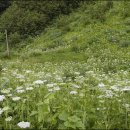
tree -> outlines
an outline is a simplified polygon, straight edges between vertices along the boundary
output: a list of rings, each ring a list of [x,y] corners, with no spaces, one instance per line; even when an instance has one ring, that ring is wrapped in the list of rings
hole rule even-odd
[[[9,0],[1,0],[0,3],[0,15],[3,11],[7,10],[5,9],[7,8],[11,5],[11,1]]]

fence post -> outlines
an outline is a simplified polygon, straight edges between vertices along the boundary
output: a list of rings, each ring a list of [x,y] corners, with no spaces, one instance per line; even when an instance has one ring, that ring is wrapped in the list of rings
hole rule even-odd
[[[9,45],[8,40],[8,36],[7,29],[5,29],[6,41],[7,53],[8,56],[10,56]]]

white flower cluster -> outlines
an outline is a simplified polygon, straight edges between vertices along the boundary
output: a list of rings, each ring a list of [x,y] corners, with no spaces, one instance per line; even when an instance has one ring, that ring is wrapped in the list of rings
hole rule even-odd
[[[2,102],[5,98],[5,96],[4,95],[0,95],[0,102]]]
[[[26,122],[22,121],[23,122],[19,122],[17,125],[21,128],[25,128],[23,129],[28,128],[30,127],[30,122]]]

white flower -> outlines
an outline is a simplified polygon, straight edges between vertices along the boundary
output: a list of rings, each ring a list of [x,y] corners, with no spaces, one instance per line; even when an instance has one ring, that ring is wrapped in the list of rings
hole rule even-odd
[[[29,91],[30,89],[30,91],[34,89],[33,87],[27,87],[26,90]]]
[[[30,70],[26,70],[25,74],[26,73],[28,74],[31,73],[33,72]]]
[[[21,86],[17,87],[16,90],[19,90],[24,88]]]
[[[0,108],[0,115],[4,112],[3,109]]]
[[[48,89],[49,92],[53,92],[55,90],[51,89]]]
[[[5,118],[5,121],[10,122],[12,120],[12,116]]]
[[[47,88],[48,87],[50,88],[54,86],[53,82],[52,84],[47,84]]]
[[[26,122],[22,121],[23,122],[19,122],[17,125],[21,128],[26,128],[30,127],[30,122]]]
[[[107,90],[106,93],[105,97],[110,98],[111,98],[115,95],[114,94],[111,90]]]
[[[2,109],[4,111],[8,111],[10,108],[7,106]]]
[[[16,78],[20,79],[24,79],[25,78],[24,75],[19,74],[18,73]]]
[[[10,97],[13,95],[11,94],[6,95],[9,97]]]
[[[104,87],[106,86],[102,83],[98,84],[99,87]]]
[[[17,90],[17,93],[24,93],[26,91],[24,90]]]
[[[7,69],[8,68],[3,68],[2,71],[6,71]]]
[[[79,75],[80,75],[80,72],[74,72],[74,74]]]
[[[125,88],[121,89],[121,91],[130,91],[130,86],[126,86]]]
[[[77,91],[71,91],[70,94],[75,94],[73,95],[77,94]]]
[[[13,101],[17,101],[21,99],[20,97],[12,97],[12,99]]]
[[[97,110],[100,110],[100,108],[97,108]]]
[[[115,86],[117,85],[112,85],[114,86],[111,86],[111,90],[112,89],[115,91],[120,91],[119,87]]]
[[[59,91],[60,89],[60,87],[58,86],[56,87],[54,87],[55,92],[56,91]]]
[[[10,90],[8,89],[4,89],[0,91],[5,94],[11,93],[10,92]]]
[[[6,98],[5,97],[4,95],[0,95],[0,101],[2,101]]]
[[[33,83],[39,85],[43,84],[44,82],[41,80],[36,80],[38,81],[34,81]]]
[[[79,88],[81,87],[75,84],[70,85],[75,88]]]

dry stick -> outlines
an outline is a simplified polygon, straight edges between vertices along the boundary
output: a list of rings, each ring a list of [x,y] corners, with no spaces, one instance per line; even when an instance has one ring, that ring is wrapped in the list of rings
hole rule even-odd
[[[8,36],[6,28],[5,30],[6,40],[7,52],[8,58],[10,54],[9,48],[8,37]]]

